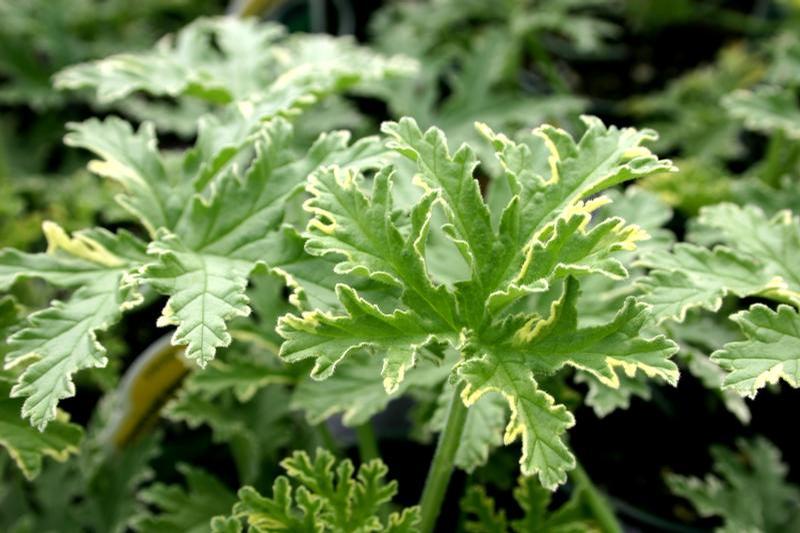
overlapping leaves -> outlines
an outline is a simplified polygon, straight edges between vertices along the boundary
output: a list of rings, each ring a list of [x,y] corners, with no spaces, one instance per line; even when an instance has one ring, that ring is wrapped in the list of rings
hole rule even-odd
[[[642,282],[646,301],[652,303],[660,320],[683,320],[688,309],[699,307],[717,312],[724,296],[730,294],[740,297],[758,296],[780,303],[774,310],[762,304],[757,304],[730,317],[740,326],[747,340],[731,342],[712,354],[712,359],[728,372],[722,385],[752,398],[765,385],[782,379],[796,388],[800,382],[800,320],[797,309],[800,305],[800,272],[796,265],[800,264],[800,221],[788,211],[782,211],[770,219],[757,207],[741,207],[731,204],[720,204],[702,209],[692,236],[695,240],[717,246],[710,248],[694,244],[679,244],[671,251],[663,250],[643,255],[641,263],[654,269]]]
[[[154,49],[146,52],[118,54],[101,60],[69,67],[56,76],[56,86],[63,89],[94,89],[98,101],[105,103],[121,99],[135,92],[142,91],[155,96],[189,96],[215,103],[246,102],[261,115],[293,112],[314,102],[319,95],[335,91],[364,79],[376,80],[387,75],[408,73],[415,66],[406,59],[398,57],[388,59],[357,46],[350,40],[320,35],[286,35],[284,28],[276,24],[262,24],[251,18],[220,17],[216,18],[200,18],[177,33],[163,38]]]
[[[413,181],[424,193],[407,212],[393,207],[392,185],[400,179],[411,179],[386,166],[373,177],[371,194],[366,193],[366,181],[360,174],[333,167],[312,176],[307,189],[312,196],[305,206],[315,217],[308,226],[307,251],[314,255],[338,257],[337,273],[364,276],[401,293],[399,302],[376,301],[343,283],[335,287],[344,312],[320,310],[282,317],[278,331],[286,338],[280,353],[287,362],[314,358],[313,378],[327,379],[348,356],[367,348],[383,359],[382,374],[387,392],[395,390],[423,355],[437,358],[436,346],[447,342],[462,353],[452,373],[464,403],[470,405],[492,390],[505,398],[512,411],[504,442],[523,438],[522,472],[538,475],[544,487],[555,488],[575,461],[561,438],[574,417],[537,384],[537,376],[551,375],[566,365],[585,369],[609,386],[619,386],[618,369],[632,376],[638,371],[675,383],[678,369],[669,359],[676,346],[662,337],[648,339],[639,335],[649,308],[629,298],[612,321],[595,327],[578,327],[577,318],[578,277],[596,273],[617,280],[628,274],[613,253],[630,249],[647,234],[615,217],[589,227],[592,212],[607,200],[589,197],[611,186],[656,171],[670,171],[670,162],[659,160],[640,144],[655,137],[651,131],[609,128],[596,119],[586,117],[587,132],[577,142],[564,131],[545,126],[521,144],[481,127],[493,144],[513,194],[498,216],[492,216],[473,173],[479,162],[471,148],[465,145],[451,155],[442,132],[434,128],[423,133],[410,118],[382,126],[392,148],[417,166]],[[431,277],[426,248],[434,210],[441,210],[446,222],[442,229],[453,244],[452,253],[468,264],[468,278],[448,284]],[[529,295],[563,283],[564,291],[545,318],[531,313],[513,314]]]
[[[288,121],[278,118],[262,123],[266,116],[250,115],[254,119],[244,131],[234,128],[233,144],[214,136],[219,132],[200,133],[196,146],[185,153],[182,160],[159,150],[152,125],[145,123],[137,132],[126,122],[114,117],[71,125],[66,143],[93,151],[99,158],[88,165],[91,171],[120,183],[119,203],[139,221],[151,238],[149,244],[124,231],[114,234],[102,229],[86,230],[71,237],[50,222],[43,227],[50,246],[46,254],[28,254],[9,249],[0,254],[0,288],[7,289],[19,278],[39,278],[59,288],[76,289],[70,298],[29,316],[28,325],[16,332],[10,340],[12,351],[5,358],[5,367],[25,367],[11,396],[26,398],[22,413],[41,429],[54,417],[57,401],[74,394],[72,375],[83,368],[105,366],[105,351],[97,341],[97,334],[117,322],[123,312],[143,302],[140,286],[170,297],[158,325],[177,325],[173,342],[187,346],[186,355],[203,366],[214,357],[216,349],[231,342],[227,322],[250,312],[245,291],[250,273],[260,263],[279,269],[286,276],[297,261],[292,232],[281,227],[286,201],[301,190],[306,176],[322,165],[339,164],[346,168],[363,169],[379,164],[385,150],[374,137],[350,144],[347,132],[324,133],[305,154],[298,154],[292,142],[293,130]],[[244,173],[231,161],[236,158],[246,165]]]

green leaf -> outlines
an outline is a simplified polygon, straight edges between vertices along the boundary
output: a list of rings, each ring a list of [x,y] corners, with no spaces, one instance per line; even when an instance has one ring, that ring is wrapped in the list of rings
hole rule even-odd
[[[394,221],[391,191],[394,174],[391,167],[385,167],[374,179],[372,195],[369,199],[360,189],[361,177],[352,173],[340,173],[334,168],[327,169],[311,177],[307,189],[313,196],[305,205],[306,209],[317,216],[309,224],[310,236],[305,250],[314,255],[334,253],[344,255],[348,261],[340,261],[334,270],[339,273],[366,275],[386,284],[404,286],[408,289],[402,297],[408,304],[426,312],[424,317],[439,323],[443,330],[452,328],[455,302],[444,286],[434,284],[427,273],[424,260],[425,244],[430,222],[433,196],[429,194],[415,206],[411,214],[411,232],[405,237]]]
[[[425,360],[421,361],[398,386],[392,393],[387,393],[381,375],[382,361],[364,350],[360,350],[352,354],[336,368],[336,372],[322,382],[305,379],[299,383],[293,394],[291,406],[304,411],[310,424],[319,424],[338,412],[342,414],[342,423],[347,426],[354,427],[367,422],[374,415],[385,409],[389,402],[407,392],[409,388],[418,387],[430,388],[444,381],[449,374],[452,363],[443,362],[437,365]]]
[[[197,194],[171,233],[160,231],[148,251],[159,260],[147,266],[141,275],[142,280],[170,297],[158,325],[178,325],[172,341],[177,345],[187,345],[186,356],[204,366],[212,359],[218,348],[228,346],[232,340],[227,325],[233,318],[250,315],[246,288],[251,272],[261,263],[280,270],[291,251],[280,246],[288,241],[280,226],[283,219],[285,202],[300,190],[302,180],[321,166],[343,161],[354,168],[370,167],[380,161],[384,150],[373,137],[348,146],[349,135],[343,133],[324,135],[311,147],[305,157],[297,158],[291,149],[292,127],[282,118],[265,125],[258,137],[254,160],[243,177],[232,170],[224,174],[217,182],[210,200]]]
[[[672,251],[656,250],[643,254],[638,264],[656,269],[638,282],[646,294],[642,300],[654,306],[654,314],[660,322],[669,319],[681,322],[685,319],[687,311],[693,308],[700,307],[713,311],[719,311],[724,296],[731,293],[741,298],[783,289],[784,284],[766,271],[763,265],[750,258],[725,247],[719,246],[711,250],[687,243],[678,243]]]
[[[106,103],[123,98],[136,91],[145,91],[156,96],[175,96],[185,93],[215,101],[231,101],[235,96],[241,98],[256,90],[258,78],[275,69],[275,57],[267,50],[284,33],[281,27],[271,24],[257,24],[255,20],[226,17],[215,19],[199,19],[174,36],[170,35],[161,40],[153,51],[136,54],[119,54],[99,61],[70,67],[56,75],[56,87],[64,89],[95,88],[99,102]]]
[[[204,471],[185,464],[178,464],[177,469],[186,479],[186,488],[176,485],[166,485],[162,483],[155,483],[138,492],[138,498],[156,510],[156,512],[143,514],[134,518],[133,529],[143,533],[157,533],[180,532],[203,533],[208,531],[209,521],[217,515],[228,513],[236,500],[235,495],[217,479]]]
[[[383,359],[382,374],[387,392],[392,393],[416,364],[423,347],[435,353],[439,344],[449,344],[463,356],[454,371],[468,383],[462,400],[471,407],[485,392],[499,392],[511,407],[512,417],[506,429],[505,444],[523,435],[523,473],[539,473],[542,483],[551,489],[564,480],[574,460],[560,436],[574,423],[571,414],[536,383],[567,365],[590,371],[607,385],[618,387],[617,366],[632,376],[638,369],[674,384],[678,368],[668,359],[677,347],[662,337],[647,340],[639,333],[649,316],[648,306],[629,298],[610,323],[579,329],[576,302],[578,284],[571,276],[599,274],[617,280],[629,275],[617,256],[646,235],[641,229],[613,216],[591,225],[591,213],[608,201],[604,198],[584,200],[608,186],[672,166],[640,146],[654,134],[606,127],[587,117],[588,130],[578,143],[560,129],[541,127],[532,148],[487,131],[506,167],[512,195],[499,217],[484,201],[473,173],[479,161],[468,145],[451,154],[443,133],[434,127],[423,133],[412,119],[385,123],[381,129],[390,137],[389,146],[417,166],[412,179],[404,167],[384,167],[373,178],[371,196],[362,190],[365,178],[333,168],[311,176],[308,189],[312,196],[304,206],[315,216],[308,225],[306,250],[315,255],[335,257],[334,271],[342,276],[335,290],[344,314],[332,306],[281,318],[278,331],[284,339],[280,356],[289,363],[313,358],[312,378],[329,379],[348,356],[367,349]],[[544,308],[552,294],[542,292],[566,277],[568,290],[546,321],[533,314],[510,315],[532,303],[531,293],[539,291]],[[427,240],[437,243],[440,234],[428,228],[439,215],[445,216],[442,231],[468,268],[467,279],[450,275],[455,262],[451,250],[426,253]],[[476,432],[474,448],[461,464],[480,463],[493,437]],[[365,387],[346,397],[360,414],[375,412],[360,408],[375,390]],[[408,179],[423,191],[421,195],[410,194],[405,183],[393,191],[394,180]],[[355,287],[352,279],[361,276],[386,289]]]
[[[770,219],[759,208],[752,206],[743,207],[725,203],[702,208],[690,238],[723,243],[711,250],[696,245],[683,243],[675,246],[671,252],[661,249],[644,253],[639,263],[655,269],[639,283],[646,293],[644,300],[654,305],[656,317],[661,321],[668,319],[683,321],[687,310],[697,306],[716,312],[720,307],[723,297],[730,293],[739,297],[760,296],[780,302],[800,305],[800,275],[794,265],[800,264],[800,221],[788,211],[782,211]]]
[[[62,71],[55,77],[56,87],[63,89],[94,88],[98,102],[107,103],[124,98],[134,92],[143,91],[154,96],[191,96],[219,104],[247,101],[248,106],[258,108],[263,117],[288,114],[314,103],[319,95],[346,88],[364,79],[379,80],[388,76],[409,75],[416,65],[404,58],[385,58],[355,45],[352,40],[319,35],[297,35],[286,37],[283,27],[270,23],[258,23],[255,18],[219,17],[198,19],[175,34],[166,36],[151,52],[118,54],[98,61],[76,65]]]
[[[272,497],[263,497],[250,486],[239,490],[239,501],[234,507],[234,516],[244,519],[252,531],[302,531],[319,533],[332,531],[412,531],[419,523],[419,510],[415,507],[388,515],[388,519],[381,518],[397,490],[396,482],[385,482],[387,468],[378,459],[362,465],[356,472],[349,459],[337,463],[333,455],[325,450],[318,449],[313,460],[304,452],[297,452],[282,461],[281,465],[286,471],[286,476],[280,476],[274,481]],[[293,490],[293,483],[298,487]]]
[[[83,434],[81,427],[68,421],[68,417],[62,412],[58,413],[55,420],[42,432],[31,427],[29,423],[19,417],[23,402],[9,397],[11,376],[3,374],[0,378],[0,445],[6,449],[27,479],[33,479],[40,473],[44,456],[60,461],[66,461],[71,454],[77,453]]]
[[[94,283],[85,286],[74,293],[68,302],[53,301],[49,308],[36,312],[28,317],[28,325],[14,334],[8,341],[12,351],[6,356],[5,368],[26,366],[11,392],[12,397],[26,397],[21,414],[42,431],[56,416],[56,406],[61,399],[73,396],[76,390],[71,378],[76,371],[88,368],[102,368],[107,364],[106,351],[97,341],[97,333],[107,329],[119,319],[123,308],[136,301],[136,297],[130,291],[120,287],[120,275],[113,273],[96,279]]]
[[[556,219],[553,224],[545,226],[530,246],[519,272],[504,291],[497,291],[489,297],[489,307],[495,312],[509,301],[513,301],[523,294],[548,290],[551,280],[571,276],[584,276],[590,274],[600,274],[615,280],[628,278],[628,270],[614,255],[622,251],[635,250],[636,242],[648,237],[637,225],[626,226],[624,220],[616,217],[606,219],[587,230],[591,216],[587,213],[578,213]]]
[[[443,200],[442,204],[450,225],[449,231],[460,251],[472,269],[474,278],[480,283],[482,273],[486,271],[491,263],[495,245],[495,233],[492,227],[490,211],[482,199],[478,182],[473,178],[473,172],[478,163],[477,157],[469,146],[464,145],[451,157],[445,136],[441,130],[433,127],[423,133],[414,120],[406,117],[397,123],[389,122],[383,124],[381,130],[392,138],[390,146],[417,164],[419,173],[416,177],[423,189],[432,191]]]
[[[150,123],[143,123],[138,132],[134,132],[130,124],[114,116],[101,120],[91,119],[81,123],[68,123],[69,131],[63,141],[69,146],[87,149],[102,158],[89,162],[89,170],[99,175],[112,179],[120,183],[126,192],[117,197],[118,202],[139,220],[152,235],[159,228],[173,228],[188,198],[188,191],[177,182],[174,173],[169,172],[158,150],[154,126]]]
[[[212,359],[218,347],[228,346],[232,339],[227,330],[227,322],[236,317],[249,315],[250,311],[245,293],[248,275],[254,266],[250,263],[232,260],[228,258],[197,254],[189,249],[174,236],[166,235],[163,239],[152,244],[150,248],[152,253],[158,254],[159,262],[148,266],[142,279],[159,292],[172,295],[168,301],[157,324],[161,326],[178,325],[171,342],[176,345],[186,345],[186,357],[195,360],[203,368]]]
[[[781,460],[780,452],[775,446],[761,437],[753,441],[738,440],[736,451],[717,446],[710,449],[714,460],[714,473],[708,474],[702,479],[671,474],[666,477],[667,484],[673,493],[690,501],[702,517],[721,517],[725,525],[717,531],[742,531],[762,533],[776,533],[795,530],[800,524],[800,489],[786,481],[787,467]]]
[[[590,514],[584,501],[584,497],[581,489],[574,491],[570,499],[559,507],[551,510],[552,494],[540,486],[531,478],[519,477],[513,493],[514,499],[523,512],[523,517],[509,521],[505,510],[496,510],[495,500],[487,494],[484,487],[477,485],[470,486],[461,501],[461,509],[466,514],[465,531],[472,533],[502,533],[510,531],[521,533],[533,531],[545,533],[583,533],[600,531],[589,518]]]
[[[748,310],[733,314],[731,319],[738,323],[747,340],[728,343],[721,349],[712,354],[712,359],[728,372],[722,384],[723,388],[730,388],[744,396],[754,398],[758,390],[770,383],[774,383],[782,379],[795,388],[800,387],[800,315],[795,308],[782,304],[774,311],[763,304],[755,304]]]
[[[798,124],[800,120],[800,108],[797,104],[796,95],[794,89],[774,86],[761,86],[751,91],[739,90],[723,98],[723,104],[731,116],[743,121],[747,128],[767,134],[777,131],[781,132],[791,139],[800,139],[800,128]]]
[[[97,342],[97,334],[107,329],[118,321],[123,311],[141,303],[142,298],[131,275],[132,262],[128,259],[142,256],[141,244],[129,234],[122,233],[115,235],[103,230],[77,232],[71,239],[59,226],[46,222],[44,229],[48,242],[48,254],[27,254],[5,253],[7,278],[10,282],[20,277],[41,277],[62,286],[81,285],[67,301],[53,301],[49,307],[31,314],[25,323],[8,340],[10,352],[5,356],[5,368],[25,367],[11,393],[12,397],[26,397],[21,413],[41,430],[55,417],[58,400],[75,395],[72,375],[81,369],[106,366],[105,349]],[[65,271],[58,270],[67,265]]]
[[[742,207],[727,203],[702,208],[697,221],[700,228],[714,231],[715,237],[734,250],[749,255],[753,260],[762,262],[769,274],[779,277],[789,286],[787,290],[776,291],[775,298],[783,298],[800,303],[800,271],[794,265],[800,264],[800,219],[789,211],[780,211],[770,219],[760,208],[753,206]]]
[[[472,339],[466,347],[470,355],[458,368],[458,375],[468,383],[461,398],[470,406],[487,392],[496,391],[504,395],[513,412],[504,439],[507,445],[521,435],[523,443],[522,470],[525,475],[538,474],[543,485],[551,489],[566,480],[566,471],[574,466],[574,458],[561,439],[563,432],[574,424],[574,419],[564,406],[554,406],[553,398],[537,388],[535,376],[552,374],[564,365],[570,365],[589,372],[606,385],[617,388],[620,380],[614,367],[622,367],[630,377],[639,369],[650,377],[659,377],[674,384],[678,375],[677,366],[668,359],[678,348],[662,336],[651,339],[639,338],[639,331],[647,319],[646,306],[629,299],[610,324],[578,329],[576,302],[578,294],[578,283],[569,277],[564,294],[553,306],[549,319],[512,317],[493,333],[494,338]]]
[[[267,461],[275,461],[278,450],[290,443],[290,438],[296,431],[289,415],[289,394],[285,387],[273,386],[258,391],[246,401],[241,401],[228,392],[216,393],[213,388],[205,388],[205,381],[193,379],[204,375],[205,371],[199,371],[185,384],[184,388],[165,406],[164,415],[167,419],[185,423],[192,429],[206,424],[211,430],[213,442],[229,446],[242,482],[248,483],[256,481]]]
[[[46,220],[42,225],[42,231],[47,241],[47,253],[26,253],[15,249],[7,248],[0,251],[0,289],[7,290],[18,280],[39,278],[59,288],[73,288],[92,283],[98,276],[102,276],[110,271],[124,272],[132,263],[145,259],[145,244],[123,229],[115,235],[103,229],[92,229],[75,232],[71,238],[59,225]]]
[[[438,342],[435,335],[430,333],[423,327],[421,319],[415,314],[400,310],[387,314],[374,305],[359,297],[353,289],[345,285],[337,285],[337,294],[348,315],[334,316],[322,311],[307,312],[300,317],[288,314],[280,319],[278,332],[285,338],[280,354],[286,362],[295,362],[314,357],[316,363],[310,374],[316,379],[325,379],[333,373],[338,363],[355,351],[367,347],[380,350],[384,355],[384,363],[381,372],[387,394],[396,391],[405,376],[406,370],[415,364],[420,350],[432,343]]]

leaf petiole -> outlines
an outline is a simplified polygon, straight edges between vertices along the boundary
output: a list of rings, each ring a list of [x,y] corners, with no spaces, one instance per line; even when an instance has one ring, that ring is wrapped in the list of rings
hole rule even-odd
[[[419,531],[423,533],[429,533],[433,532],[454,466],[454,459],[460,443],[468,411],[461,398],[461,392],[466,385],[462,382],[457,386],[449,407],[444,429],[440,435],[432,462],[426,480],[420,504],[422,516]]]

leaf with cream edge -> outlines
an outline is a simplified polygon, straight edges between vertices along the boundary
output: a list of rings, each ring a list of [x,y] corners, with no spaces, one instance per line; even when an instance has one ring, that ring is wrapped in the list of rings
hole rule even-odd
[[[710,231],[714,238],[740,253],[764,265],[766,272],[781,279],[788,287],[776,290],[765,296],[778,301],[800,305],[800,269],[796,268],[800,261],[800,217],[786,209],[769,218],[760,207],[749,205],[744,207],[729,203],[723,203],[702,208],[697,219],[697,228]],[[688,236],[694,238],[694,232]]]
[[[53,418],[58,400],[74,395],[72,375],[83,368],[106,366],[105,350],[97,343],[96,334],[114,324],[124,311],[141,302],[137,287],[141,282],[171,297],[159,323],[179,325],[174,341],[188,345],[187,354],[203,365],[213,358],[216,348],[230,344],[227,321],[249,313],[245,292],[250,272],[262,262],[284,275],[286,232],[281,227],[286,199],[301,191],[304,178],[321,166],[336,163],[355,170],[381,165],[386,151],[377,138],[367,138],[351,144],[345,131],[321,135],[304,156],[298,157],[293,144],[292,127],[282,118],[265,124],[253,138],[256,157],[243,176],[231,166],[208,184],[208,191],[194,192],[191,175],[173,174],[155,145],[155,137],[145,125],[137,134],[126,122],[113,118],[76,125],[69,142],[94,151],[104,159],[91,168],[120,181],[126,191],[119,201],[135,215],[155,240],[147,245],[123,230],[114,235],[104,230],[87,230],[69,238],[60,228],[47,222],[43,228],[48,243],[48,254],[28,254],[14,250],[0,251],[0,288],[7,289],[19,278],[40,278],[60,288],[79,288],[68,301],[55,303],[50,308],[31,315],[29,327],[17,332],[11,340],[12,353],[5,360],[6,367],[28,365],[11,394],[29,397],[22,411],[41,429]]]
[[[172,341],[177,345],[187,345],[186,356],[204,366],[213,358],[217,348],[230,345],[231,338],[227,325],[232,319],[249,315],[250,309],[245,292],[251,272],[262,263],[281,272],[284,236],[281,229],[286,201],[302,189],[303,179],[322,165],[338,162],[357,168],[368,168],[380,162],[384,150],[376,138],[367,138],[350,145],[348,135],[342,133],[324,134],[309,150],[305,157],[295,158],[291,149],[292,127],[282,118],[265,124],[256,143],[256,156],[243,177],[234,170],[223,173],[209,199],[196,195],[174,229],[174,233],[161,229],[147,251],[159,259],[145,268],[140,278],[159,292],[170,296],[157,325],[178,325]]]
[[[382,373],[387,392],[395,391],[404,376],[420,370],[415,368],[419,349],[447,342],[462,355],[453,377],[468,382],[461,400],[471,406],[487,391],[498,391],[512,407],[512,418],[506,429],[505,443],[523,437],[522,469],[525,474],[538,473],[543,484],[553,490],[575,463],[561,436],[574,422],[572,415],[537,385],[537,376],[550,375],[567,365],[590,371],[607,386],[619,387],[618,366],[631,376],[638,370],[674,384],[678,369],[669,359],[677,347],[662,337],[644,339],[639,332],[649,316],[649,306],[628,298],[612,322],[589,328],[578,328],[576,302],[579,276],[601,275],[617,281],[628,276],[627,268],[613,255],[631,250],[647,233],[615,216],[590,224],[593,211],[608,201],[604,198],[586,199],[605,188],[656,171],[672,170],[672,164],[655,157],[640,144],[655,137],[652,132],[606,127],[596,119],[586,117],[587,130],[577,143],[566,132],[548,127],[539,128],[528,144],[517,144],[484,128],[505,166],[513,195],[498,216],[484,201],[473,173],[479,162],[471,148],[464,145],[452,155],[442,131],[432,128],[423,133],[411,118],[383,125],[382,130],[391,138],[388,146],[417,165],[413,181],[424,193],[406,210],[393,207],[392,183],[399,175],[390,167],[382,168],[373,178],[371,195],[362,190],[366,181],[356,173],[331,168],[311,176],[307,189],[312,196],[305,206],[314,216],[307,229],[306,250],[314,255],[336,257],[338,274],[367,277],[391,291],[400,290],[400,300],[373,301],[379,290],[368,295],[342,282],[335,288],[344,312],[324,308],[280,319],[283,360],[315,359],[312,377],[326,380],[346,357],[367,348],[383,360]],[[432,276],[425,253],[433,206],[441,207],[447,222],[443,228],[469,267],[468,278],[449,285]],[[567,278],[565,295],[553,307],[548,321],[532,314],[510,315],[509,309],[522,306],[530,292],[543,291],[559,278]],[[543,156],[546,162],[528,165]]]
[[[128,233],[112,234],[104,230],[88,230],[69,236],[58,226],[52,223],[45,223],[43,229],[48,241],[48,252],[44,254],[26,254],[12,250],[5,250],[0,255],[3,284],[7,287],[17,279],[26,277],[41,278],[58,287],[77,288],[67,301],[53,301],[49,307],[31,314],[23,325],[8,340],[10,352],[5,357],[5,369],[24,368],[11,392],[12,397],[25,397],[21,413],[42,431],[56,416],[56,406],[60,400],[75,395],[75,388],[72,379],[74,373],[85,368],[103,367],[107,364],[106,351],[97,341],[97,334],[116,323],[123,312],[141,303],[142,297],[137,288],[134,273],[144,253],[144,244]]]
[[[11,385],[15,380],[13,375],[9,372],[0,371],[0,446],[4,447],[27,479],[34,479],[40,473],[44,456],[62,462],[66,460],[77,451],[83,435],[82,427],[69,422],[68,416],[63,412],[57,412],[56,418],[42,433],[20,417],[23,401],[9,397]],[[2,299],[0,303],[0,333],[4,333],[4,316],[10,300]]]
[[[779,305],[775,311],[762,304],[755,304],[747,310],[734,314],[731,318],[739,325],[747,340],[731,342],[712,354],[712,359],[728,372],[722,384],[723,388],[732,389],[744,396],[754,398],[759,390],[770,383],[776,383],[782,379],[795,388],[800,387],[800,315],[796,309],[787,305]]]
[[[468,406],[488,392],[496,391],[506,397],[513,412],[504,439],[507,445],[521,435],[523,441],[522,470],[525,475],[538,474],[543,485],[552,489],[566,480],[566,471],[574,466],[574,459],[559,436],[575,422],[564,406],[556,406],[552,397],[537,387],[535,376],[551,375],[567,364],[590,373],[608,387],[618,388],[621,381],[615,368],[620,366],[630,378],[639,370],[649,377],[658,377],[674,385],[678,377],[678,367],[668,358],[677,351],[677,345],[662,336],[646,339],[639,335],[648,318],[647,306],[629,297],[612,322],[598,326],[579,328],[577,322],[578,281],[568,278],[562,298],[554,303],[548,319],[512,316],[491,334],[479,339],[468,339],[464,349],[469,355],[457,368],[457,374],[467,383],[461,397]]]

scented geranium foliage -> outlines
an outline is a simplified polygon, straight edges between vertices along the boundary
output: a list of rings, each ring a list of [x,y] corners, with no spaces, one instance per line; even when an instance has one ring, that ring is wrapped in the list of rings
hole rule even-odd
[[[278,331],[286,338],[280,353],[287,362],[314,358],[313,377],[326,380],[351,355],[366,348],[383,361],[380,372],[387,393],[399,388],[423,358],[438,358],[447,344],[460,353],[449,374],[457,389],[456,410],[473,405],[486,393],[498,392],[512,409],[504,439],[507,444],[522,438],[521,471],[527,475],[537,474],[542,485],[553,490],[576,462],[564,440],[566,430],[574,424],[574,416],[540,385],[540,380],[570,365],[590,373],[607,387],[619,387],[621,373],[633,375],[639,372],[675,383],[679,371],[670,358],[677,346],[662,336],[649,338],[640,331],[650,317],[650,307],[631,297],[623,302],[612,320],[600,325],[582,326],[576,304],[582,278],[593,274],[621,280],[628,272],[613,254],[632,249],[647,233],[617,216],[594,221],[591,214],[608,200],[596,194],[621,182],[673,168],[641,145],[656,136],[652,131],[607,127],[594,117],[584,117],[586,132],[577,140],[562,130],[544,125],[519,143],[480,125],[502,164],[511,193],[499,213],[491,210],[482,196],[476,169],[480,163],[468,145],[451,154],[444,134],[435,127],[423,132],[411,118],[382,125],[392,149],[415,165],[413,181],[422,194],[407,211],[395,208],[393,193],[409,176],[386,165],[368,180],[355,170],[332,166],[310,176],[307,189],[311,196],[304,206],[315,216],[308,225],[306,249],[310,254],[338,256],[337,273],[366,276],[384,285],[392,298],[364,294],[343,282],[335,287],[343,311],[318,310],[281,318]],[[441,230],[431,222],[441,216],[445,222],[441,229],[452,244],[450,265],[466,264],[464,279],[445,281],[433,276],[426,246],[430,233]],[[544,296],[556,292],[543,316],[531,311],[530,299]]]
[[[712,354],[712,359],[727,372],[722,386],[753,398],[759,389],[770,383],[782,380],[794,387],[800,386],[800,268],[800,220],[789,211],[782,211],[769,218],[759,207],[719,204],[702,208],[689,236],[692,242],[678,244],[671,250],[662,250],[644,254],[641,263],[654,269],[641,283],[646,293],[644,299],[652,304],[659,320],[683,321],[688,309],[697,308],[718,312],[725,296],[748,297],[757,296],[775,304],[756,303],[730,317],[740,327],[745,338],[728,343]]]
[[[252,487],[244,487],[237,492],[239,500],[233,507],[233,515],[215,517],[211,523],[212,532],[243,532],[242,521],[250,532],[274,531],[333,532],[357,531],[361,532],[382,531],[401,533],[418,531],[419,507],[411,507],[389,514],[389,505],[398,489],[397,481],[386,481],[387,467],[378,459],[363,464],[356,470],[350,460],[337,461],[334,455],[323,449],[318,449],[312,459],[306,452],[296,452],[279,463],[287,473],[274,479],[271,497],[264,497]]]
[[[246,168],[229,167],[210,180],[190,171],[194,150],[185,154],[183,170],[173,159],[158,151],[152,128],[147,124],[136,132],[125,122],[112,117],[103,121],[92,120],[73,126],[66,143],[89,149],[102,158],[90,163],[91,170],[119,181],[125,189],[118,201],[136,217],[150,237],[148,242],[126,231],[113,233],[101,228],[82,231],[70,236],[53,223],[43,226],[49,245],[47,253],[29,254],[10,249],[0,254],[0,284],[5,288],[21,277],[40,278],[58,287],[77,289],[70,298],[29,316],[28,325],[8,339],[12,350],[5,358],[6,368],[25,367],[11,393],[16,397],[27,397],[22,413],[41,429],[54,417],[57,401],[73,394],[72,374],[84,368],[106,365],[105,351],[95,337],[118,320],[123,312],[142,303],[146,293],[160,293],[170,297],[158,324],[178,326],[172,342],[186,346],[186,356],[203,366],[214,357],[217,348],[230,344],[226,321],[250,312],[245,294],[249,273],[261,262],[273,266],[294,258],[285,242],[291,233],[281,228],[285,200],[301,190],[304,178],[320,165],[338,163],[357,168],[372,165],[383,148],[374,138],[350,145],[346,133],[324,135],[303,155],[292,148],[292,126],[280,118],[264,124],[253,137],[254,158]]]

